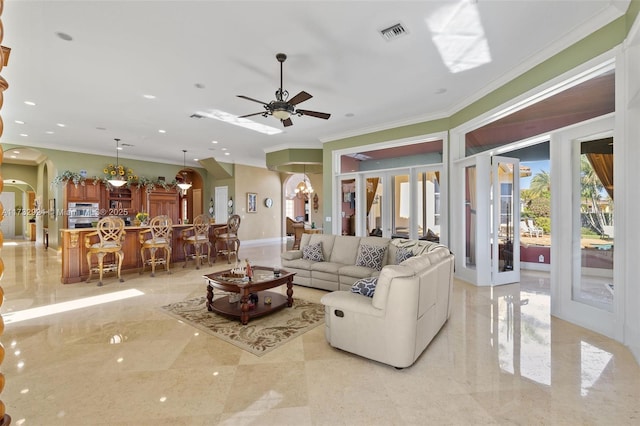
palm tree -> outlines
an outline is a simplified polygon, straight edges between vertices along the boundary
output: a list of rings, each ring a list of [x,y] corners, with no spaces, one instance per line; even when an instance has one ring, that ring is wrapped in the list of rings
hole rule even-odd
[[[604,190],[604,187],[594,170],[586,155],[581,155],[581,195],[585,200],[585,205],[582,209],[583,212],[587,213],[585,216],[587,217],[593,229],[602,234],[604,227],[607,223],[606,219],[600,208],[600,203],[601,195]],[[586,205],[591,204],[593,214],[588,214]]]
[[[530,189],[531,195],[539,196],[544,196],[550,194],[551,184],[551,180],[549,172],[542,170],[532,177],[530,184]]]

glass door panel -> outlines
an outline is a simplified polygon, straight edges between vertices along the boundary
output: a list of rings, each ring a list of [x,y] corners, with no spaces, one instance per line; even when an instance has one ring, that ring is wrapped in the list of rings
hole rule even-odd
[[[464,174],[464,205],[463,222],[465,250],[465,268],[475,268],[476,264],[476,236],[477,218],[476,214],[477,202],[477,193],[476,189],[477,169],[475,164],[465,167]]]
[[[418,206],[417,226],[418,224],[418,238],[435,242],[440,242],[440,173],[437,171],[418,172],[416,177],[417,191],[417,195],[416,199]]]
[[[355,235],[356,205],[356,185],[355,178],[353,178],[340,180],[340,185],[341,189],[340,194],[340,211],[341,215],[340,219],[341,221],[339,231],[341,235]]]
[[[520,204],[519,193],[520,168],[518,159],[493,156],[492,161],[492,197],[493,201],[492,208],[492,284],[503,284],[516,282],[520,281],[520,251],[513,248],[519,248],[519,223],[520,213],[519,208]]]
[[[367,177],[365,181],[366,197],[366,235],[382,237],[383,235],[383,218],[384,214],[383,203],[383,197],[384,191],[383,178],[379,177]]]
[[[580,224],[580,245],[575,248],[580,250],[580,271],[572,289],[572,299],[576,301],[609,311],[613,311],[614,234],[613,177],[613,138],[605,138],[592,141],[580,142],[580,158],[579,173],[573,173],[579,181],[580,198],[574,207],[578,217],[576,219]]]

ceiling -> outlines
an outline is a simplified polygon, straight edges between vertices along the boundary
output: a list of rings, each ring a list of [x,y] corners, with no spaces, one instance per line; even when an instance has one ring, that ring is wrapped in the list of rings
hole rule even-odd
[[[4,93],[2,142],[24,146],[115,156],[116,137],[125,145],[119,157],[183,165],[183,149],[187,149],[187,166],[198,166],[196,159],[213,158],[221,162],[265,166],[265,153],[288,148],[320,148],[323,142],[417,122],[446,117],[626,12],[629,1],[588,0],[534,1],[461,0],[457,1],[127,1],[28,1],[6,0],[2,17],[4,28],[3,45],[12,48],[8,66],[1,71],[10,88]],[[262,111],[260,104],[236,97],[241,94],[269,103],[280,83],[280,66],[274,55],[286,52],[283,87],[293,96],[303,90],[314,96],[297,107],[332,114],[329,120],[305,116],[292,118],[294,125],[286,128],[274,117],[251,116],[252,121],[282,130],[281,134],[267,135],[209,118],[191,118],[218,110],[237,116]],[[405,32],[389,41],[379,32],[400,22]],[[33,161],[42,161],[36,149]]]

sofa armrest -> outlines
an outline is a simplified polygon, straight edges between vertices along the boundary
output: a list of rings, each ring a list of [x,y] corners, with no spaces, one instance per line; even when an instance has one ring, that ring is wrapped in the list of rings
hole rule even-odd
[[[300,250],[291,250],[281,253],[281,259],[286,260],[294,260],[302,258],[302,251]]]
[[[325,295],[321,299],[321,303],[333,309],[340,310],[345,312],[361,314],[380,317],[384,314],[383,310],[375,308],[371,303],[372,299],[369,297],[346,291],[336,291]]]

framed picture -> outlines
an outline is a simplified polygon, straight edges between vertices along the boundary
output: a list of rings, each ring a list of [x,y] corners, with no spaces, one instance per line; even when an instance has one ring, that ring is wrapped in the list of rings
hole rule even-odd
[[[51,218],[54,219],[56,218],[56,202],[55,198],[51,198],[53,199],[49,199],[49,208],[48,213]]]
[[[247,193],[247,212],[250,213],[256,213],[257,211],[257,194],[255,193]]]

